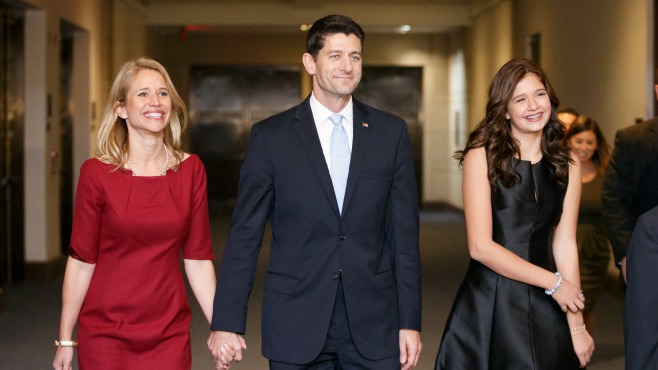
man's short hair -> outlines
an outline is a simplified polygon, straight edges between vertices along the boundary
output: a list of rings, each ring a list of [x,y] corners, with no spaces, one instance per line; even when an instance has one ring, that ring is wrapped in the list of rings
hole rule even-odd
[[[349,36],[353,34],[359,38],[363,47],[363,45],[365,38],[365,34],[360,25],[355,22],[349,17],[342,15],[329,15],[314,22],[307,34],[306,43],[306,52],[316,59],[319,52],[324,46],[324,41],[326,36],[341,33]]]

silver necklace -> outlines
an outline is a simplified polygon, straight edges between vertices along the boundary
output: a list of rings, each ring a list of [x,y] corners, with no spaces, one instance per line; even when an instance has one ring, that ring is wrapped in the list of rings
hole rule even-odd
[[[159,176],[163,176],[165,175],[169,165],[169,153],[167,147],[165,143],[163,143],[163,145],[165,156],[165,160],[163,169],[160,171]],[[134,167],[128,157],[128,153],[127,152],[123,155],[125,155],[126,161],[126,168],[130,170],[132,172],[132,176],[138,176],[137,172],[136,172]]]

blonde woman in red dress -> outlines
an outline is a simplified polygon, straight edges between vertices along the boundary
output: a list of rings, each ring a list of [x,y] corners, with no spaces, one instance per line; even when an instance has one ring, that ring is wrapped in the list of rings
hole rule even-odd
[[[125,64],[115,79],[99,130],[97,155],[82,165],[76,194],[72,235],[63,286],[61,322],[53,368],[58,369],[71,369],[75,345],[78,350],[79,369],[191,369],[190,327],[191,315],[180,265],[181,254],[188,280],[207,320],[211,319],[215,282],[215,275],[209,223],[205,169],[197,156],[183,152],[181,148],[181,134],[187,123],[186,108],[164,67],[152,59],[140,58]],[[77,340],[73,336],[76,321],[78,325]]]

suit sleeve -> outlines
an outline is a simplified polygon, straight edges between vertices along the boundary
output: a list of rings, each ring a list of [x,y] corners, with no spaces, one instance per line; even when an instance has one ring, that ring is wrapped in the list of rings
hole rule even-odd
[[[626,360],[626,369],[633,370],[639,370],[653,368],[658,361],[658,354],[655,350],[658,346],[658,317],[655,312],[658,301],[658,292],[655,288],[658,277],[658,233],[658,207],[640,217],[630,242],[627,261],[627,274],[628,280],[624,308],[624,328]]]
[[[419,245],[419,217],[418,198],[412,152],[406,123],[403,123],[403,128],[398,147],[388,216],[388,236],[390,241],[393,261],[395,267],[398,296],[399,316],[399,324],[401,329],[421,330],[421,271]]]
[[[616,134],[615,147],[606,172],[602,195],[603,214],[607,233],[613,249],[615,261],[619,264],[626,255],[631,235],[635,222],[631,209],[633,194],[633,163],[630,145],[624,133],[621,131]]]
[[[262,245],[264,231],[273,203],[274,192],[271,157],[264,137],[257,124],[252,129],[249,148],[240,175],[237,203],[233,215],[227,242],[218,274],[216,291],[214,300],[211,330],[215,331],[219,330],[244,334],[246,329],[247,308],[249,296],[252,290],[259,251]]]

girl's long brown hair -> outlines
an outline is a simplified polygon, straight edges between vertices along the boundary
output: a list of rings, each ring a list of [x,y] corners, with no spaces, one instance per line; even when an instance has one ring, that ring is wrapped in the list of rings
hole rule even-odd
[[[510,166],[513,157],[521,158],[520,144],[512,135],[510,120],[506,119],[507,106],[518,83],[528,74],[535,74],[546,89],[552,108],[549,120],[543,130],[541,141],[541,149],[543,157],[547,160],[553,169],[553,176],[561,187],[566,188],[568,183],[569,165],[572,162],[568,148],[562,142],[566,131],[557,118],[556,113],[559,101],[546,75],[540,67],[530,60],[524,59],[514,59],[502,66],[495,76],[489,89],[489,99],[487,103],[485,117],[470,134],[465,149],[455,152],[455,157],[462,166],[465,155],[472,149],[484,147],[486,152],[488,168],[488,178],[491,186],[495,191],[498,178],[502,180],[503,184],[507,187],[511,187],[521,180],[517,171]]]

